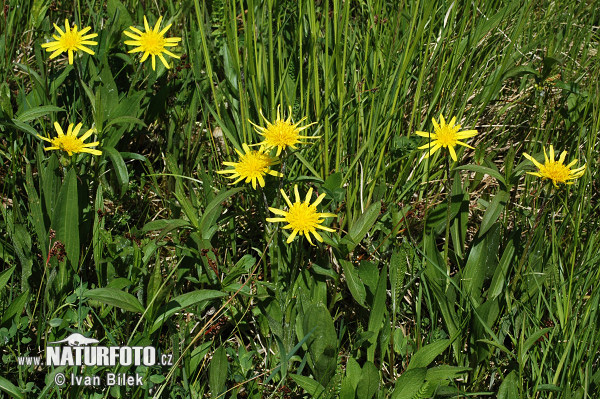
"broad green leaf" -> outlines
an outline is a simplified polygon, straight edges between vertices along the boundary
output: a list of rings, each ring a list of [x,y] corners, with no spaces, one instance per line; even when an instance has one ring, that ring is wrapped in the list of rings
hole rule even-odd
[[[3,288],[5,287],[13,273],[16,268],[16,266],[12,266],[12,267],[0,273],[0,295],[1,293]]]
[[[240,276],[246,273],[250,272],[251,267],[255,265],[256,261],[255,257],[249,254],[245,254],[230,270],[228,270],[227,274],[223,280],[222,286],[226,286],[234,282]]]
[[[51,224],[56,233],[56,239],[64,243],[67,256],[73,269],[77,269],[79,261],[80,248],[79,235],[79,227],[80,223],[77,184],[77,178],[75,169],[70,169],[65,178],[60,191]]]
[[[301,375],[293,374],[290,375],[293,380],[313,398],[321,398],[323,393],[325,389],[319,382],[311,378]]]
[[[478,234],[479,237],[483,237],[483,236],[492,226],[496,221],[501,213],[503,211],[510,196],[507,192],[503,191],[499,191],[494,197],[488,206],[484,214]]]
[[[553,329],[552,327],[548,328],[544,328],[539,330],[528,336],[527,340],[525,342],[520,350],[520,357],[519,362],[523,364],[527,361],[526,355],[528,351],[540,338]]]
[[[121,308],[128,311],[134,312],[143,313],[144,309],[137,298],[126,292],[113,288],[98,288],[84,292],[84,296],[91,299],[96,300],[105,304]]]
[[[350,381],[354,390],[357,388],[362,372],[361,368],[357,361],[351,356],[346,363],[346,376]]]
[[[0,376],[0,389],[9,395],[13,398],[22,399],[26,398],[25,397],[21,390],[9,381],[3,377]]]
[[[227,295],[226,293],[214,290],[198,290],[180,295],[174,298],[166,304],[160,309],[155,321],[150,330],[150,333],[156,331],[169,317],[185,308],[196,304],[200,302],[220,298]]]
[[[365,303],[366,295],[366,291],[364,285],[360,279],[354,267],[350,261],[344,260],[339,260],[339,262],[342,266],[346,280],[347,285],[353,297],[357,302],[360,306],[366,307]]]
[[[26,173],[27,177],[25,187],[29,205],[30,215],[30,219],[34,228],[39,243],[48,243],[48,235],[43,213],[40,199],[33,183],[33,177],[30,164],[26,164]],[[40,245],[44,261],[47,257],[48,253],[48,249],[46,245]]]
[[[515,251],[514,240],[511,238],[508,242],[505,248],[501,258],[498,265],[495,270],[488,292],[488,298],[495,298],[502,294],[505,285],[504,282],[513,258]]]
[[[346,237],[349,251],[351,251],[361,242],[378,218],[381,210],[381,202],[377,202],[370,205],[358,219],[352,224]]]
[[[442,365],[434,367],[427,369],[426,377],[427,381],[436,382],[444,380],[453,380],[462,376],[463,376],[472,369],[468,367],[462,367],[446,365]]]
[[[137,124],[143,127],[146,127],[146,124],[141,120],[135,117],[129,116],[120,116],[113,119],[106,123],[104,127],[105,130],[109,128],[111,126],[117,124]]]
[[[396,381],[394,390],[391,396],[391,399],[412,399],[424,384],[426,376],[427,368],[423,367],[421,368],[417,368],[406,370]]]
[[[506,188],[506,183],[503,175],[499,171],[485,166],[477,165],[461,165],[453,169],[456,170],[467,170],[479,173],[486,174],[496,179]]]
[[[142,231],[146,231],[161,230],[166,228],[170,229],[185,226],[189,226],[189,221],[181,219],[158,219],[160,220],[155,220],[147,223],[143,226]]]
[[[27,229],[24,225],[15,223],[12,228],[9,228],[10,236],[12,240],[15,252],[16,252],[21,264],[21,289],[24,290],[29,289],[29,282],[28,280],[32,273],[33,262],[32,245],[32,240]]]
[[[362,369],[362,375],[359,381],[358,385],[356,389],[356,394],[358,398],[364,399],[368,399],[372,398],[379,389],[379,384],[380,380],[379,372],[375,365],[371,362],[367,361],[364,365]]]
[[[12,318],[13,316],[21,314],[27,303],[31,299],[29,296],[29,290],[25,290],[25,291],[15,298],[13,300],[10,304],[4,311],[0,324],[3,324]]]
[[[314,328],[314,332],[307,342],[310,359],[309,365],[310,365],[314,376],[321,385],[326,386],[335,372],[337,363],[337,335],[333,320],[328,310],[323,303],[319,302],[312,306],[311,311],[305,314],[303,324],[304,331],[310,331]]]
[[[147,289],[146,306],[151,308],[147,315],[149,319],[153,320],[154,310],[158,308],[160,304],[159,295],[159,290],[163,281],[163,277],[161,271],[160,262],[157,257],[157,260],[154,265],[153,270],[148,282]]]
[[[129,183],[129,174],[125,163],[120,153],[115,149],[111,147],[103,147],[102,151],[108,155],[111,160],[114,169],[116,174],[117,179],[120,185],[120,192],[122,196],[125,193],[128,187]]]
[[[444,231],[447,223],[447,212],[448,204],[446,200],[436,206],[427,216],[426,225],[427,232],[433,232],[432,235],[439,235]],[[466,193],[461,194],[454,194],[451,196],[450,211],[450,219],[451,223],[457,215],[459,215],[465,204],[468,204],[468,197]]]
[[[43,165],[41,160],[44,158],[44,152],[40,146],[38,149],[38,170],[40,174],[41,182],[40,197],[43,197],[46,212],[52,220],[54,213],[54,211],[57,206],[57,199],[62,185],[59,161],[55,152],[49,158]]]
[[[228,373],[228,364],[226,351],[224,347],[220,346],[213,354],[209,368],[209,385],[211,393],[211,398],[216,398],[220,397],[224,399],[224,395],[219,395],[224,391]]]
[[[408,252],[412,252],[412,248],[408,243],[408,241],[404,241],[399,248],[394,249],[390,261],[389,277],[391,290],[392,312],[394,315],[398,308],[397,301],[398,303],[398,296],[402,288],[405,275],[408,265],[408,257],[413,257],[413,253]]]
[[[420,349],[412,356],[408,366],[407,370],[420,368],[429,366],[433,361],[447,349],[451,342],[451,340],[447,339],[442,339],[424,346]]]
[[[52,112],[59,112],[65,109],[51,105],[47,105],[45,106],[41,106],[30,109],[23,112],[15,118],[21,122],[27,122],[39,118],[48,114]]]
[[[374,297],[374,302],[370,313],[368,325],[368,331],[374,332],[370,340],[371,344],[368,349],[367,354],[367,359],[370,361],[374,361],[374,355],[377,344],[377,338],[380,330],[381,330],[384,317],[386,301],[388,276],[387,269],[387,264],[383,264],[385,265],[380,273],[376,291]]]
[[[514,399],[519,397],[519,393],[518,386],[519,383],[516,371],[511,371],[504,379],[498,390],[498,394],[497,399]]]
[[[22,131],[30,134],[38,140],[43,141],[37,137],[38,133],[35,129],[26,123],[23,122],[17,119],[13,119],[11,120],[15,127]]]
[[[211,202],[207,205],[201,218],[199,224],[199,230],[203,236],[203,238],[208,239],[205,235],[206,230],[211,227],[211,225],[215,223],[217,218],[219,217],[221,213],[220,211],[222,202],[233,195],[240,191],[244,189],[243,187],[238,187],[223,191],[222,191],[213,198]]]
[[[468,257],[466,265],[463,271],[462,279],[464,283],[465,293],[469,295],[478,302],[480,299],[484,280],[492,275],[498,262],[498,257],[500,234],[500,223],[495,223],[483,238],[476,238]]]

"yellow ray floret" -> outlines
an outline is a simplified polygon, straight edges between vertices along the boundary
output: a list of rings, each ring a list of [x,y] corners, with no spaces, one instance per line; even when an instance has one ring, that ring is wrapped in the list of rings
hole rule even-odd
[[[321,136],[307,136],[301,135],[301,131],[316,123],[312,123],[302,126],[299,125],[307,118],[303,118],[295,124],[292,121],[292,108],[289,106],[289,114],[287,119],[281,119],[280,106],[277,107],[277,118],[273,124],[266,119],[261,110],[260,114],[266,123],[266,127],[261,127],[249,121],[255,128],[258,134],[264,137],[263,141],[256,145],[262,145],[269,149],[277,147],[277,157],[287,146],[296,150],[296,144],[308,144],[300,140],[303,139],[315,139]]]
[[[428,138],[432,141],[427,144],[417,148],[422,149],[430,149],[424,157],[427,158],[435,153],[439,148],[448,148],[451,158],[455,161],[457,161],[455,146],[460,145],[473,149],[475,148],[459,140],[473,137],[479,133],[475,130],[468,130],[459,132],[461,125],[455,125],[456,117],[452,118],[449,124],[446,124],[444,117],[440,114],[440,123],[438,124],[433,117],[432,120],[434,129],[433,133],[419,131],[416,132],[417,135]]]
[[[53,25],[60,36],[53,35],[55,41],[42,44],[41,46],[46,49],[47,52],[52,52],[49,59],[52,59],[64,52],[68,53],[69,64],[73,64],[73,53],[81,50],[94,56],[95,52],[85,46],[88,45],[97,45],[98,43],[89,39],[97,37],[96,33],[85,35],[91,28],[87,27],[78,32],[77,24],[71,29],[67,18],[65,21],[65,31],[55,24]]]
[[[564,162],[566,158],[567,152],[563,151],[557,161],[554,160],[555,156],[554,149],[552,145],[550,145],[549,158],[544,147],[543,151],[545,160],[544,165],[528,154],[524,153],[524,157],[531,161],[538,169],[538,172],[526,172],[529,174],[546,179],[551,179],[555,187],[558,187],[557,183],[574,184],[568,180],[573,180],[579,178],[585,173],[586,165],[580,167],[575,169],[571,169],[577,162],[579,160],[575,159],[565,166]]]
[[[318,241],[323,242],[322,236],[318,233],[316,229],[334,232],[334,229],[322,225],[323,218],[336,217],[337,215],[330,213],[321,213],[317,212],[317,207],[325,197],[325,192],[318,196],[314,203],[310,204],[313,192],[313,188],[310,188],[304,201],[301,201],[297,185],[294,188],[295,198],[295,202],[291,203],[290,199],[282,189],[281,192],[289,208],[288,212],[275,208],[269,208],[270,212],[283,217],[269,218],[265,219],[269,222],[287,222],[288,224],[282,228],[293,230],[287,240],[288,244],[292,242],[298,233],[305,236],[311,245],[314,245],[310,237],[311,233]]]
[[[145,16],[144,17],[144,24],[145,30],[144,32],[132,26],[129,29],[133,32],[125,31],[123,33],[132,39],[124,42],[127,45],[138,46],[128,52],[130,53],[143,52],[141,60],[142,64],[151,54],[152,69],[155,70],[155,60],[157,56],[168,70],[169,65],[164,57],[163,53],[175,58],[181,58],[165,48],[177,46],[179,41],[181,41],[181,37],[175,37],[165,38],[164,36],[167,31],[172,25],[170,24],[163,29],[159,31],[162,17],[159,17],[153,29],[151,29]]]
[[[270,169],[271,166],[281,163],[276,157],[272,157],[264,151],[263,146],[257,151],[252,151],[245,142],[242,146],[245,153],[242,153],[236,149],[239,156],[239,162],[223,162],[224,165],[234,167],[231,169],[216,171],[220,174],[230,174],[229,178],[238,178],[231,184],[235,184],[245,179],[246,183],[250,182],[255,190],[257,181],[261,187],[265,186],[264,176],[267,174],[278,177],[283,177],[281,173]]]
[[[82,126],[82,123],[77,124],[73,129],[74,124],[69,124],[66,136],[64,133],[60,125],[55,121],[54,126],[58,135],[56,138],[49,138],[38,135],[38,137],[52,144],[52,147],[45,147],[44,150],[61,150],[66,151],[70,157],[75,153],[89,153],[95,155],[102,155],[101,151],[94,149],[88,147],[96,147],[100,142],[84,143],[84,141],[94,133],[96,129],[90,129],[84,133],[81,137],[77,137]]]

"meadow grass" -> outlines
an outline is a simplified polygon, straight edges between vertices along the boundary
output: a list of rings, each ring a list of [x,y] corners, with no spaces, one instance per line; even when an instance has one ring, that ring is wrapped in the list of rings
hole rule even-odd
[[[593,1],[348,1],[236,0],[172,2],[15,0],[4,4],[0,16],[0,263],[0,337],[2,352],[1,392],[14,398],[389,398],[396,399],[458,397],[598,399],[600,390],[600,254],[597,149],[600,126],[599,65],[600,10]],[[153,346],[172,357],[172,364],[160,366],[19,366],[17,356],[43,356],[47,344],[77,332],[106,346]],[[274,169],[284,177],[267,176],[264,188],[223,178],[224,162],[236,162],[243,144],[257,144],[264,139],[254,128],[276,120],[279,106],[283,117],[307,125],[305,144],[283,150]],[[293,185],[298,185],[302,201],[310,188],[325,196],[316,211],[336,214],[324,220],[323,243],[299,235],[288,244],[289,231],[265,219],[276,216],[271,209],[290,210],[280,190],[294,202]],[[152,28],[161,15],[169,37],[182,37],[166,69],[158,59],[155,70],[126,44],[123,31],[133,26],[143,30],[144,15]],[[78,52],[71,66],[65,53],[53,59],[42,47],[66,20],[97,33],[94,55]],[[479,134],[465,140],[473,149],[457,146],[457,162],[445,147],[425,159],[427,139],[414,132],[432,132],[440,114]],[[55,121],[65,130],[69,123],[83,123],[83,132],[93,127],[102,155],[44,151],[49,145],[37,136],[56,138]],[[542,162],[550,146],[587,169],[572,185],[557,185],[526,173],[538,170],[524,153]],[[56,386],[55,375],[104,376],[110,372],[142,375],[143,386]]]

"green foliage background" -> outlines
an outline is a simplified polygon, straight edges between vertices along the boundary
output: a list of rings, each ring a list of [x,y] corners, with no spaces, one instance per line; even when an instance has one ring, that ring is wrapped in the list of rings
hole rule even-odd
[[[0,18],[0,332],[2,363],[0,390],[12,397],[76,398],[202,398],[426,398],[430,397],[597,398],[600,387],[598,151],[600,115],[598,54],[600,15],[595,1],[345,1],[239,0],[162,2],[17,0],[3,3]],[[274,121],[278,105],[315,125],[305,131],[321,138],[283,156],[284,179],[269,178],[263,191],[241,184],[233,188],[217,173],[243,144],[261,141],[249,121],[262,124],[259,112]],[[42,356],[46,344],[75,332],[101,340],[102,346],[152,346],[173,356],[175,365],[146,367],[19,367],[16,356]],[[339,215],[323,244],[312,247],[301,236],[288,246],[285,232],[266,222],[267,206],[283,207],[279,189],[290,193],[294,184],[328,193],[320,208]],[[144,14],[152,25],[162,15],[171,35],[184,38],[168,71],[158,62],[156,71],[127,50],[123,29],[141,25]],[[413,132],[430,130],[441,113],[480,133],[468,142],[477,149],[459,152],[459,162],[448,164],[443,150],[426,162],[417,147],[427,142]],[[571,186],[554,187],[525,173],[534,170],[524,152],[539,158],[549,144],[588,165],[586,173]],[[50,61],[42,46],[66,18],[99,34],[94,56],[78,56],[71,67],[63,56]],[[102,157],[45,152],[37,135],[54,136],[54,124],[80,123],[97,129]],[[59,372],[88,376],[113,372],[140,373],[145,379],[142,387],[56,387],[53,377]]]

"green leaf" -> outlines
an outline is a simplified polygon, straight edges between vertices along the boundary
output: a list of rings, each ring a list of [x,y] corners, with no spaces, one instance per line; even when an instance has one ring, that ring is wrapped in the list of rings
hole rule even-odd
[[[347,285],[353,297],[357,302],[360,306],[366,307],[365,303],[366,295],[366,291],[363,282],[359,279],[358,274],[356,270],[350,261],[344,260],[339,260],[340,265],[341,263],[346,280]]]
[[[39,118],[48,114],[52,112],[60,112],[65,110],[62,108],[51,105],[41,106],[32,108],[23,112],[15,118],[21,122],[25,122]]]
[[[357,397],[363,399],[368,399],[372,398],[379,389],[379,385],[380,379],[379,372],[375,365],[371,362],[367,361],[364,365],[362,369],[362,376],[359,381],[356,391]]]
[[[462,367],[446,365],[442,365],[434,367],[427,369],[426,378],[429,381],[434,382],[438,382],[444,380],[453,380],[462,376],[472,369],[468,367]]]
[[[228,373],[228,365],[225,347],[221,346],[213,353],[213,356],[210,362],[209,371],[209,384],[212,398],[223,397],[225,396],[220,395],[225,389],[225,385]]]
[[[27,177],[25,187],[29,204],[30,218],[38,239],[38,243],[44,243],[48,242],[48,236],[43,213],[42,210],[42,205],[36,189],[33,183],[33,177],[30,164],[26,164],[26,175]],[[41,250],[44,261],[47,258],[48,250],[46,245],[41,245]]]
[[[37,139],[39,139],[39,137],[37,137],[38,133],[36,130],[29,125],[21,121],[16,119],[11,120],[15,127],[22,131],[23,131],[30,134]]]
[[[16,267],[17,266],[14,266],[0,273],[0,293],[1,293],[3,288],[5,287],[13,273]]]
[[[483,236],[492,226],[496,221],[501,213],[503,211],[510,196],[506,191],[501,191],[496,194],[487,208],[483,217],[480,228],[478,233],[479,237],[483,237]]]
[[[420,349],[412,356],[408,366],[407,370],[419,368],[428,366],[434,361],[436,357],[443,353],[451,343],[451,340],[447,339],[443,339],[424,346]]]
[[[143,226],[142,231],[148,232],[146,231],[161,230],[166,229],[173,230],[173,229],[185,226],[190,226],[190,222],[186,220],[180,219],[158,219],[160,220],[155,220],[147,223]]]
[[[496,179],[506,188],[506,183],[503,175],[497,170],[487,167],[479,165],[463,165],[454,168],[454,170],[467,170],[479,173],[486,174]]]
[[[424,384],[426,376],[426,368],[422,367],[423,368],[416,368],[405,371],[396,381],[394,390],[391,396],[391,399],[412,399]]]
[[[120,153],[115,149],[111,147],[103,147],[102,151],[108,155],[111,160],[113,166],[116,174],[117,179],[120,185],[120,192],[122,196],[125,193],[128,187],[129,183],[129,174],[125,163]]]
[[[293,374],[292,373],[291,378],[313,398],[321,398],[325,388],[315,380],[311,378],[305,376]]]
[[[1,320],[1,324],[3,324],[9,320],[16,315],[20,315],[25,307],[29,299],[29,290],[25,290],[25,291],[15,298],[5,310]]]
[[[65,246],[66,253],[73,269],[76,269],[79,262],[80,249],[79,234],[79,210],[77,186],[77,178],[75,169],[70,169],[65,178],[60,191],[55,207],[51,225],[56,232],[56,239],[62,242]]]
[[[41,161],[44,157],[42,148],[38,146],[38,170],[41,179],[40,196],[44,198],[45,210],[52,220],[54,214],[54,210],[57,205],[57,198],[62,185],[59,161],[57,156],[54,152],[43,166]]]
[[[244,189],[243,187],[239,187],[231,189],[224,191],[222,191],[213,198],[211,202],[207,205],[202,216],[200,220],[198,229],[202,234],[204,239],[209,239],[206,235],[207,232],[214,223],[216,223],[216,219],[220,216],[221,203],[231,196]]]
[[[368,331],[374,332],[370,340],[371,344],[368,349],[367,354],[367,359],[370,361],[374,361],[374,355],[377,344],[377,338],[380,330],[381,330],[385,312],[386,299],[388,275],[387,270],[387,264],[385,264],[379,276],[376,292],[375,292],[373,305],[370,314],[368,325]]]
[[[214,290],[197,290],[195,291],[180,295],[174,298],[166,304],[162,306],[151,328],[149,333],[152,333],[162,326],[169,317],[185,308],[196,304],[200,302],[216,299],[227,295],[226,293]]]
[[[513,399],[519,397],[518,385],[519,381],[518,380],[516,371],[511,371],[504,379],[502,383],[499,388],[498,393],[497,399]]]
[[[146,124],[141,120],[137,118],[130,116],[120,116],[110,120],[104,127],[104,130],[108,129],[111,126],[117,124],[137,124],[143,127],[146,127]]]
[[[553,329],[552,327],[546,328],[541,329],[530,335],[523,345],[520,349],[520,356],[519,363],[524,364],[527,360],[526,355],[528,351],[540,338]]]
[[[465,293],[471,295],[475,300],[479,301],[484,280],[495,271],[498,260],[500,233],[501,228],[499,223],[495,223],[483,238],[477,238],[469,254],[467,262],[463,271],[462,280],[464,281]]]
[[[110,17],[112,21],[115,21],[115,28],[125,28],[133,25],[131,17],[127,9],[120,1],[116,0],[108,0],[106,4],[106,8],[108,16]]]
[[[495,270],[488,292],[488,298],[492,299],[497,297],[504,292],[504,285],[505,279],[512,261],[515,251],[514,240],[511,238],[508,242],[505,248],[499,263]]]
[[[24,395],[19,388],[14,385],[9,381],[3,377],[0,377],[0,390],[4,391],[5,392],[13,398],[24,399],[25,397]]]
[[[310,359],[309,364],[317,381],[323,386],[327,386],[336,369],[337,361],[337,335],[333,321],[329,312],[322,302],[313,305],[310,312],[305,314],[303,324],[304,331],[311,331],[314,327],[314,332],[307,342]]]
[[[348,250],[351,251],[358,245],[367,234],[379,216],[381,209],[381,202],[377,202],[370,205],[358,219],[350,228],[346,238],[349,240],[348,245]]]
[[[136,297],[126,292],[114,288],[110,288],[99,288],[86,291],[83,295],[88,298],[96,300],[105,304],[121,308],[128,311],[140,313],[144,313],[144,308]]]
[[[351,382],[353,389],[356,389],[362,374],[361,368],[357,361],[351,356],[346,363],[346,376]]]
[[[403,241],[400,247],[394,249],[390,261],[389,277],[391,290],[392,314],[395,314],[398,308],[397,301],[398,303],[398,296],[403,285],[405,274],[407,272],[408,264],[408,257],[413,257],[412,248],[408,243],[408,241]]]

